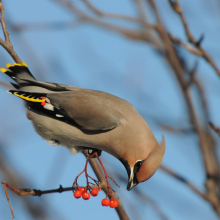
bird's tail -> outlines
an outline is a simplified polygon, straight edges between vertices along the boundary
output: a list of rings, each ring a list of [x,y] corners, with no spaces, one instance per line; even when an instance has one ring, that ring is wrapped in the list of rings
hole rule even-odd
[[[6,64],[6,67],[9,69],[4,68],[0,68],[1,71],[6,74],[14,80],[17,84],[17,85],[12,83],[12,84],[15,88],[19,87],[18,88],[25,86],[28,86],[29,83],[26,81],[24,80],[30,80],[34,81],[36,80],[34,76],[30,72],[26,63],[22,61],[22,64],[15,63],[13,64]]]

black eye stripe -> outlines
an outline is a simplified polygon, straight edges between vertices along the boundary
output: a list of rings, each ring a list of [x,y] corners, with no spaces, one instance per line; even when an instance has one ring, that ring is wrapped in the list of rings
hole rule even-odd
[[[137,167],[140,167],[141,166],[143,162],[141,161],[140,161],[136,163]]]
[[[137,161],[135,165],[134,166],[134,172],[133,170],[134,174],[138,172],[144,161],[144,160],[140,161]]]

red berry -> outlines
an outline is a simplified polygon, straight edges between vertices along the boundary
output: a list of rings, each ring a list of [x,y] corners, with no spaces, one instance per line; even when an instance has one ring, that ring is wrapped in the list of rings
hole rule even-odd
[[[97,188],[93,188],[90,194],[95,197],[96,196],[97,196],[99,191],[98,190]]]
[[[81,193],[86,192],[86,188],[84,187],[79,187],[78,189]]]
[[[118,201],[116,199],[112,198],[110,201],[110,205],[109,203],[110,208],[116,208],[118,205]]]
[[[84,192],[82,193],[82,197],[85,201],[86,200],[90,199],[90,194],[88,192]]]
[[[79,198],[83,195],[82,194],[79,190],[76,190],[74,193],[74,197],[78,199]]]
[[[109,206],[110,200],[106,198],[104,198],[101,203],[103,207],[104,206]]]

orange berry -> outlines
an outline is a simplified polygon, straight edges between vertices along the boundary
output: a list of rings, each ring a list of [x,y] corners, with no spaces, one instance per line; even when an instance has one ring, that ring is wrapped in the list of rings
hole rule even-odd
[[[90,193],[91,195],[95,197],[96,196],[97,196],[99,191],[98,190],[97,188],[93,188],[91,192]]]
[[[104,206],[109,206],[110,200],[108,198],[104,198],[101,203],[103,207]]]
[[[86,200],[90,199],[90,194],[88,192],[84,192],[82,193],[82,197],[85,201]]]
[[[99,191],[101,191],[101,188],[98,188]]]
[[[78,199],[79,198],[83,195],[82,194],[79,190],[76,190],[74,193],[74,197]]]
[[[81,193],[86,192],[86,188],[84,187],[79,187],[78,189]]]
[[[116,208],[118,205],[118,201],[116,199],[112,198],[111,198],[109,206],[111,207],[109,208]]]

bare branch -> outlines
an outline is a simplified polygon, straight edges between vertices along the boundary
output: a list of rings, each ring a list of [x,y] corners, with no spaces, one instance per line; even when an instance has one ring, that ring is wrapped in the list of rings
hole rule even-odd
[[[82,0],[86,5],[89,9],[97,15],[102,17],[116,19],[120,19],[126,21],[128,21],[136,23],[143,23],[149,27],[150,28],[154,28],[154,26],[142,19],[137,18],[125,15],[110,13],[101,11],[101,10],[96,7],[88,0]]]
[[[201,43],[204,38],[204,35],[200,35],[202,36],[197,40],[195,39],[190,30],[186,19],[181,7],[179,0],[169,0],[169,1],[171,5],[174,10],[179,16],[183,25],[186,35],[187,36],[190,43],[191,43],[200,51],[201,55],[198,55],[204,58],[213,68],[220,77],[220,69],[219,69],[214,61],[207,51],[201,46]],[[189,46],[187,46],[187,44],[180,41],[181,45],[183,46],[188,50],[189,50]],[[195,53],[195,50],[193,50],[193,53]]]
[[[15,24],[11,25],[11,27],[13,30],[18,32],[23,31],[41,31],[51,29],[55,29],[57,30],[70,28],[74,28],[80,25],[80,21],[75,20],[73,21],[60,22],[40,23],[33,23]]]
[[[5,87],[3,88],[11,89],[12,88],[11,84],[6,83],[2,81],[0,81],[0,86]]]
[[[207,141],[207,137],[205,132],[201,129],[198,118],[193,101],[192,96],[187,85],[187,82],[184,75],[184,69],[182,68],[181,61],[174,49],[171,43],[163,24],[161,19],[156,5],[154,0],[148,0],[154,12],[157,22],[158,28],[158,32],[163,42],[167,52],[167,56],[166,57],[168,61],[175,73],[182,90],[188,109],[188,113],[190,117],[191,122],[195,128],[197,134],[199,139],[199,143],[202,154],[205,169],[207,177],[206,183],[207,193],[206,195],[218,215],[220,215],[220,208],[219,204],[220,202],[218,198],[219,197],[217,188],[215,187],[218,185],[216,181],[219,174],[218,162],[213,145],[210,146]]]
[[[7,187],[6,189],[7,185],[8,184],[4,181],[0,182],[3,184],[4,184],[4,188],[7,200],[11,211],[12,216],[13,220],[15,217],[12,207],[10,203],[9,198],[7,191]]]
[[[9,35],[8,30],[7,32],[6,26],[4,20],[4,9],[3,4],[4,3],[0,2],[0,6],[1,20],[0,18],[2,29],[4,34],[5,40],[6,43],[11,44],[10,42]]]
[[[207,198],[205,194],[194,185],[183,177],[176,173],[172,170],[166,166],[165,165],[161,165],[160,168],[162,170],[176,179],[181,182],[187,185],[190,189],[201,197],[207,200]]]
[[[77,16],[79,20],[83,22],[87,22],[89,23],[97,26],[114,32],[122,35],[126,37],[130,38],[134,40],[143,40],[149,42],[157,48],[159,48],[158,42],[148,34],[145,30],[137,29],[133,29],[125,28],[122,26],[115,25],[108,22],[106,22],[98,18],[89,15],[84,12],[78,8],[71,2],[67,0],[53,0],[60,4],[64,7],[69,11]],[[153,29],[156,28],[155,26],[148,24],[145,24],[150,26],[148,27]],[[138,23],[138,19],[134,19],[129,18],[129,19],[134,21],[136,20]],[[102,16],[106,16],[106,13],[102,12]],[[111,14],[111,16],[116,18],[114,14]],[[107,12],[107,16],[109,15]]]
[[[198,56],[203,56],[203,53],[195,47],[194,47],[187,43],[174,36],[169,33],[170,40],[174,43],[182,46],[187,50],[193,54],[194,54]]]
[[[220,136],[220,127],[219,127],[211,122],[209,122],[210,127]]]
[[[5,41],[4,40],[0,38],[0,45],[5,48],[5,50],[9,53],[16,63],[22,63],[21,59],[20,59],[16,53],[13,48],[13,46],[10,42],[9,35],[5,24],[4,17],[4,9],[3,4],[4,3],[0,2],[0,7],[1,19],[0,19],[3,32],[4,33]]]

